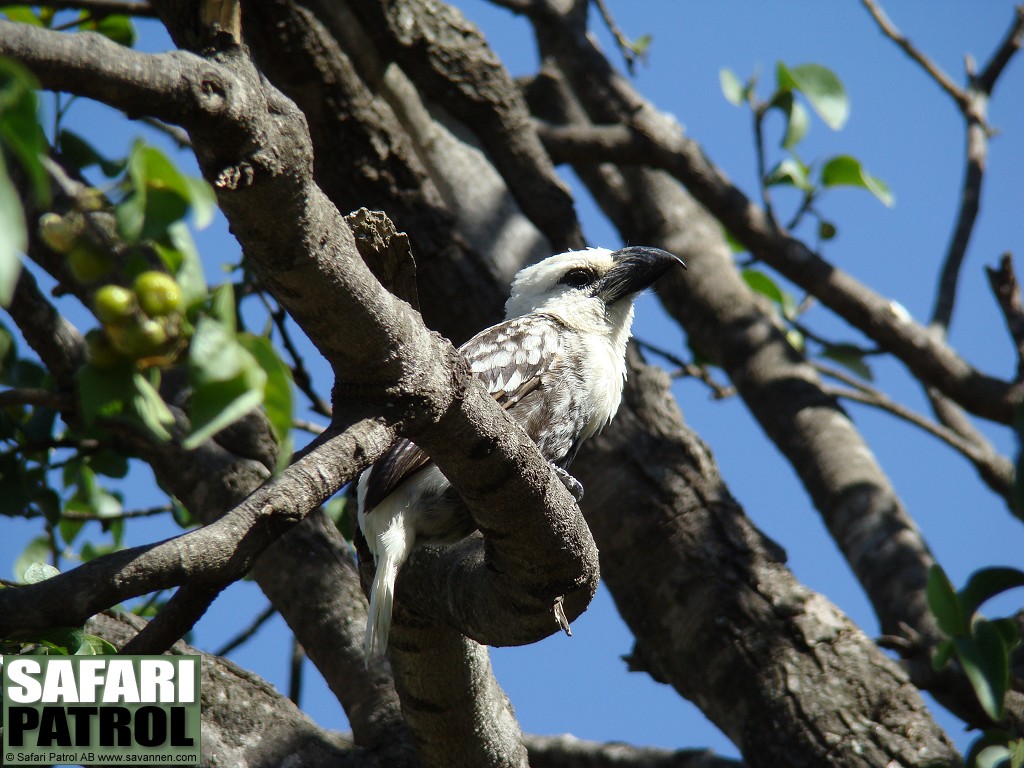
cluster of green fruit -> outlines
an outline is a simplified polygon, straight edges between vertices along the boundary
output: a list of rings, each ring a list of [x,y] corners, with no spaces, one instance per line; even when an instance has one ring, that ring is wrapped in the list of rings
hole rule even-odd
[[[171,364],[184,346],[184,326],[182,290],[173,276],[160,271],[152,270],[143,272],[136,277],[131,288],[115,284],[106,284],[97,288],[93,295],[93,309],[102,326],[89,332],[86,336],[90,361],[100,367],[110,367],[129,360],[145,365]],[[108,276],[114,268],[114,259],[110,249],[102,246],[88,229],[83,216],[76,211],[63,216],[55,213],[44,214],[39,221],[40,236],[49,247],[67,256],[69,270],[73,278],[82,285],[90,285]]]
[[[77,211],[73,211],[63,216],[54,212],[49,212],[42,215],[39,221],[39,233],[42,240],[53,250],[67,256],[69,270],[76,281],[84,285],[89,285],[107,276],[113,268],[114,261],[110,251],[99,243],[93,233],[89,232],[83,214]],[[95,223],[102,228],[103,224],[110,217],[93,214]]]
[[[180,286],[172,276],[160,271],[146,271],[137,276],[131,289],[114,284],[105,285],[97,289],[93,298],[93,308],[103,327],[87,334],[88,349],[91,361],[99,367],[110,367],[126,358],[146,364],[163,364],[172,362],[181,347],[182,314],[183,306]]]

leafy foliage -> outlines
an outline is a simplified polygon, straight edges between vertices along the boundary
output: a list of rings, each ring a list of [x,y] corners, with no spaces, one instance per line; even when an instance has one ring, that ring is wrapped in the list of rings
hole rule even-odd
[[[1024,586],[1024,572],[1010,567],[983,568],[972,575],[963,589],[957,591],[939,565],[933,565],[928,575],[927,596],[929,606],[946,638],[934,651],[932,662],[936,669],[942,669],[955,658],[963,669],[984,712],[997,725],[1005,715],[1005,698],[1010,686],[1010,656],[1022,643],[1015,619],[988,620],[977,613],[984,602],[1008,590]],[[1020,735],[1009,734],[999,729],[990,729],[976,743],[969,756],[968,765],[1012,765],[1016,755],[1022,754]]]

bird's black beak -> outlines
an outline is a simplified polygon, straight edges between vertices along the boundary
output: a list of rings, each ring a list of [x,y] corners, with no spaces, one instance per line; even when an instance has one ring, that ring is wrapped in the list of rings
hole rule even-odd
[[[642,246],[631,246],[616,251],[612,254],[614,264],[600,281],[597,287],[597,294],[609,305],[646,289],[673,266],[680,265],[685,269],[686,265],[678,256],[657,248]]]

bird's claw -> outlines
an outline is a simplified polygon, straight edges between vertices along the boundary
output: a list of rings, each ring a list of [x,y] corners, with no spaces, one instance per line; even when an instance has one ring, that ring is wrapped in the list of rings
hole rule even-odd
[[[583,498],[584,492],[583,485],[574,477],[564,469],[552,463],[551,465],[559,479],[574,498],[577,503]]]

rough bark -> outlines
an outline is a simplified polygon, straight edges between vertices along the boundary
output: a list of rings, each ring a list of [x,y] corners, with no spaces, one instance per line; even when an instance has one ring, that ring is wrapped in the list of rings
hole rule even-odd
[[[828,600],[800,585],[784,565],[782,551],[754,528],[724,486],[706,446],[682,424],[664,373],[634,365],[615,426],[581,453],[578,474],[588,491],[583,504],[602,553],[602,571],[618,608],[637,639],[631,662],[696,703],[739,747],[749,766],[806,765],[880,766],[894,760],[903,765],[957,765],[960,758],[944,733],[931,721],[918,692],[902,669],[885,655]]]

